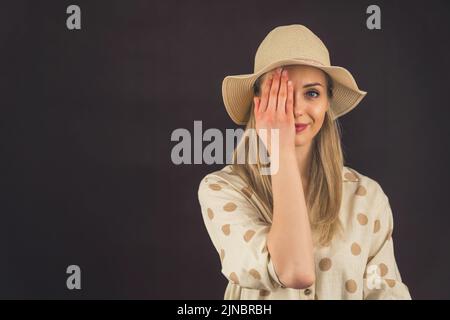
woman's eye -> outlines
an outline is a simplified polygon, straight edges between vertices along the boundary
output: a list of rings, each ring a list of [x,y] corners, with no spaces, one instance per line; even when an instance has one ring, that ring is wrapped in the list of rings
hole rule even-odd
[[[305,94],[309,97],[315,98],[319,96],[320,95],[317,91],[311,90],[309,91]]]

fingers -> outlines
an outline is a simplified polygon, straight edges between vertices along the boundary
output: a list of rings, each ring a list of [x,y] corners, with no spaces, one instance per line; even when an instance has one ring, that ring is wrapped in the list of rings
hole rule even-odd
[[[271,73],[267,75],[267,81],[264,82],[264,85],[262,90],[261,97],[259,105],[259,112],[264,112],[266,111],[269,98],[270,89],[272,84],[273,78],[273,77],[272,73]]]
[[[281,114],[285,114],[286,112],[286,107],[287,93],[288,89],[287,86],[288,76],[288,72],[287,70],[283,70],[281,76],[279,93],[278,94],[277,108],[277,112]]]
[[[264,83],[261,94],[261,97],[254,97],[255,115],[267,111],[278,112],[281,114],[288,114],[293,113],[293,84],[288,78],[288,70],[283,70],[281,67],[267,74],[267,79]]]
[[[294,90],[292,81],[289,80],[287,83],[287,93],[286,108],[286,112],[288,117],[293,117],[294,95]]]
[[[276,111],[277,105],[279,86],[280,88],[281,68],[282,70],[281,66],[279,69],[278,67],[275,73],[274,72],[272,84],[270,90],[270,95],[268,103],[267,110],[269,110]]]
[[[253,98],[254,102],[254,111],[255,117],[258,112],[259,112],[260,104],[261,99],[259,97],[255,97]]]

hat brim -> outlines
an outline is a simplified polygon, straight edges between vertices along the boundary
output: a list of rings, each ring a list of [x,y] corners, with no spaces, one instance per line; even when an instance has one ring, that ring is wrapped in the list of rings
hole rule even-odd
[[[278,67],[286,65],[306,65],[316,67],[322,70],[330,75],[334,82],[333,95],[330,106],[333,112],[334,118],[340,117],[355,108],[368,92],[359,89],[355,80],[349,71],[343,67],[335,66],[324,66],[313,61],[301,59],[287,59],[278,61],[267,66],[255,73],[251,74],[233,75],[225,77],[222,83],[222,93],[223,99],[227,112],[233,121],[239,125],[245,125],[248,120],[250,108],[253,97],[253,86],[256,79],[265,73]]]

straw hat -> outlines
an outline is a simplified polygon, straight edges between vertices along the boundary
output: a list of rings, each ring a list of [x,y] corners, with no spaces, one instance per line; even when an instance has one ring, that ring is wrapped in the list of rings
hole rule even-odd
[[[253,86],[257,78],[267,72],[284,65],[307,65],[316,67],[328,73],[334,81],[333,96],[330,106],[336,119],[355,108],[367,93],[359,89],[355,80],[349,71],[342,67],[330,65],[329,53],[323,42],[311,31],[303,25],[294,24],[292,25],[280,26],[270,31],[258,47],[255,57],[254,68],[254,73],[250,74],[232,75],[225,77],[222,83],[222,94],[225,107],[230,117],[236,124],[243,125],[247,123],[251,104],[254,95]]]

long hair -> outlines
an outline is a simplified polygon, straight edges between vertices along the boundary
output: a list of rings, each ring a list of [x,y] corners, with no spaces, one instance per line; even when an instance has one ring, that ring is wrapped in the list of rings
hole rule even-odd
[[[344,157],[341,146],[341,129],[339,123],[332,113],[332,109],[328,107],[322,127],[312,141],[312,159],[309,171],[309,185],[306,192],[305,197],[314,243],[328,247],[334,235],[343,228],[339,220],[342,192],[342,172]],[[257,147],[263,145],[259,138],[257,144],[249,142],[249,132],[255,132],[254,104],[253,99],[249,110],[248,119],[242,138],[233,152],[232,170],[244,180],[253,190],[273,217],[273,202],[271,176],[261,174],[262,170],[268,167],[260,159]],[[330,100],[333,95],[333,81],[329,75],[325,73],[327,84],[327,95]],[[238,151],[245,146],[245,163],[236,163]],[[255,96],[260,94],[261,77],[256,80],[253,88]],[[256,155],[256,163],[248,163],[249,151]]]

